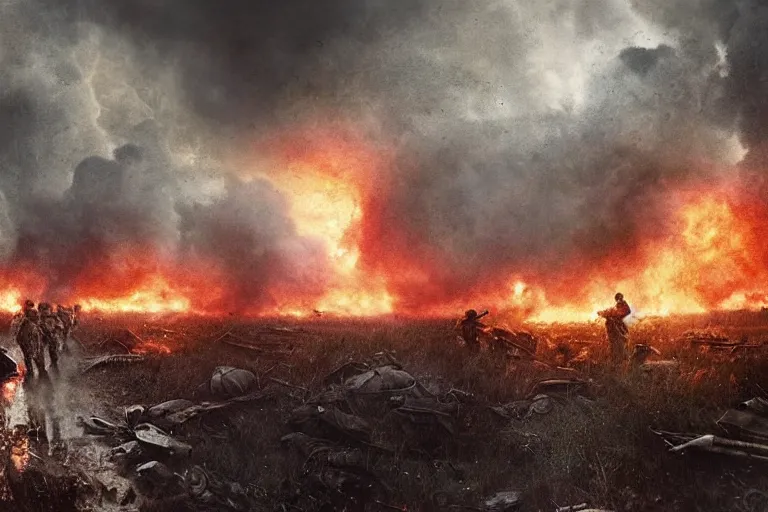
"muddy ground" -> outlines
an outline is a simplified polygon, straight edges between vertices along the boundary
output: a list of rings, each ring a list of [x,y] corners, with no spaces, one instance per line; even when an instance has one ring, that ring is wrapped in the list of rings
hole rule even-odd
[[[194,447],[189,458],[167,462],[180,475],[195,464],[221,479],[239,483],[249,496],[251,510],[479,510],[484,499],[500,491],[519,491],[522,511],[554,511],[559,507],[584,503],[596,508],[627,511],[765,511],[768,480],[766,463],[696,453],[672,454],[652,429],[680,432],[718,433],[715,422],[726,409],[755,396],[768,397],[768,348],[753,348],[736,352],[699,349],[677,340],[688,329],[708,330],[735,339],[746,337],[751,345],[768,341],[768,320],[763,315],[746,313],[644,321],[632,327],[633,343],[650,343],[680,363],[674,371],[649,373],[618,370],[609,366],[602,325],[530,327],[539,340],[538,363],[484,351],[472,355],[457,343],[449,321],[377,320],[245,321],[155,317],[85,318],[72,354],[63,358],[59,375],[52,374],[49,388],[37,381],[30,389],[20,386],[6,414],[6,426],[29,425],[29,417],[46,416],[48,436],[29,437],[30,460],[23,472],[8,469],[15,510],[200,510],[181,488],[162,493],[135,482],[133,465],[119,469],[128,480],[120,480],[103,461],[105,451],[117,442],[84,435],[75,417],[96,415],[120,423],[126,407],[136,404],[151,405],[178,398],[202,401],[197,386],[208,381],[217,365],[247,369],[257,376],[256,390],[268,391],[268,397],[193,420],[173,435]],[[296,495],[314,495],[306,476],[317,469],[287,449],[280,439],[292,430],[286,425],[293,410],[316,399],[329,386],[324,377],[347,361],[371,362],[374,354],[386,352],[430,391],[445,400],[450,391],[458,405],[456,434],[434,431],[413,441],[388,414],[366,418],[373,427],[372,446],[363,447],[365,472],[376,482],[374,494],[364,497],[355,489],[305,500]],[[490,408],[525,398],[538,380],[576,377],[590,382],[581,399],[572,393],[555,401],[551,411],[520,419],[499,417]],[[146,351],[144,362],[110,366],[80,373],[88,357],[121,352],[135,344]],[[61,446],[55,444],[53,424],[60,424]],[[9,338],[1,344],[18,355]],[[135,486],[128,493],[124,482]]]

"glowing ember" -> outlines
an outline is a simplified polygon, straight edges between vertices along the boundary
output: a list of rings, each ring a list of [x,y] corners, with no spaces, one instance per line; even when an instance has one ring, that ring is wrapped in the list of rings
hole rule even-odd
[[[12,403],[15,397],[18,386],[18,380],[14,379],[5,382],[2,387],[2,395],[4,403]]]
[[[17,472],[21,472],[26,469],[30,461],[29,442],[29,438],[19,431],[13,431],[14,434],[11,439],[11,453],[10,458]]]

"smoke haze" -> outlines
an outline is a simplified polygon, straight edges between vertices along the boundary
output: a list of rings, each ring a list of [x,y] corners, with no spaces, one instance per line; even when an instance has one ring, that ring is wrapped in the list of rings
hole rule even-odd
[[[270,163],[286,146],[306,144],[292,133],[350,140],[382,152],[381,162],[352,170],[354,182],[367,184],[360,200],[363,215],[356,226],[361,270],[384,277],[398,307],[448,303],[505,285],[511,274],[545,284],[554,298],[579,295],[578,275],[595,263],[635,257],[641,246],[672,231],[667,189],[737,179],[763,198],[762,162],[768,135],[768,7],[760,1],[685,0],[680,2],[617,0],[559,0],[550,2],[433,0],[225,1],[182,0],[125,2],[29,0],[0,3],[0,257],[7,272],[22,268],[39,274],[30,284],[61,301],[91,291],[97,282],[115,282],[115,294],[141,271],[206,267],[218,290],[212,297],[196,299],[201,307],[242,310],[275,307],[286,293],[310,302],[335,282],[327,248],[320,239],[299,229],[284,191],[269,182],[282,171]],[[138,265],[125,265],[125,258],[137,251],[151,256]],[[627,271],[613,265],[607,274],[621,280]]]

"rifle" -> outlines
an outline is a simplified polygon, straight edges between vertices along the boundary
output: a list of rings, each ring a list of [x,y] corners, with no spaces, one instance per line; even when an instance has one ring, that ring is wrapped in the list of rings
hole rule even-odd
[[[476,315],[475,320],[478,320],[483,317],[489,314],[489,312],[490,311],[486,310],[485,311],[481,313],[477,316]]]

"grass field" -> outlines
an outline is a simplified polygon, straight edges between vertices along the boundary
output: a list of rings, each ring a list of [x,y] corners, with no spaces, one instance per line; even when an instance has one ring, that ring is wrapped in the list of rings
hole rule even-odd
[[[277,391],[273,399],[207,419],[214,431],[191,426],[184,431],[194,448],[192,460],[232,480],[259,487],[264,510],[279,510],[287,483],[298,479],[297,463],[279,447],[291,411],[324,389],[323,377],[347,360],[366,361],[375,353],[390,350],[405,369],[438,395],[454,388],[473,395],[460,406],[460,433],[444,440],[428,455],[397,448],[394,454],[367,459],[368,468],[392,488],[387,504],[406,510],[461,510],[460,504],[477,508],[482,498],[504,489],[523,492],[522,510],[545,511],[585,502],[595,508],[626,511],[761,511],[743,500],[750,489],[768,492],[767,466],[713,455],[670,454],[651,428],[680,432],[717,433],[716,419],[729,407],[755,396],[768,396],[768,348],[731,353],[700,350],[676,341],[688,329],[710,330],[732,338],[747,337],[750,343],[768,340],[768,318],[758,313],[725,313],[694,317],[644,320],[631,327],[632,343],[650,343],[681,364],[676,371],[647,374],[610,368],[602,324],[528,326],[539,340],[537,358],[548,365],[501,357],[486,350],[472,355],[457,343],[451,320],[263,320],[256,322],[157,317],[85,318],[78,336],[90,355],[103,352],[97,345],[117,330],[127,327],[140,338],[163,344],[172,351],[136,365],[92,371],[74,385],[90,391],[118,415],[124,405],[151,404],[177,398],[194,398],[196,387],[207,380],[216,366],[225,365],[247,369],[259,376],[259,387],[273,386]],[[522,420],[506,420],[490,412],[488,407],[522,399],[536,382],[547,378],[576,376],[591,381],[591,404],[570,400],[557,402],[552,412]],[[284,355],[251,351],[215,340],[228,331],[243,339],[257,339],[264,324],[293,328],[285,337]],[[391,423],[374,419],[376,439],[394,440]],[[145,510],[187,510],[180,502],[159,500]],[[582,350],[586,351],[571,371],[556,369]],[[441,508],[433,503],[436,495],[448,496],[455,507]],[[283,387],[268,377],[295,385]],[[387,510],[375,503],[366,510]]]

